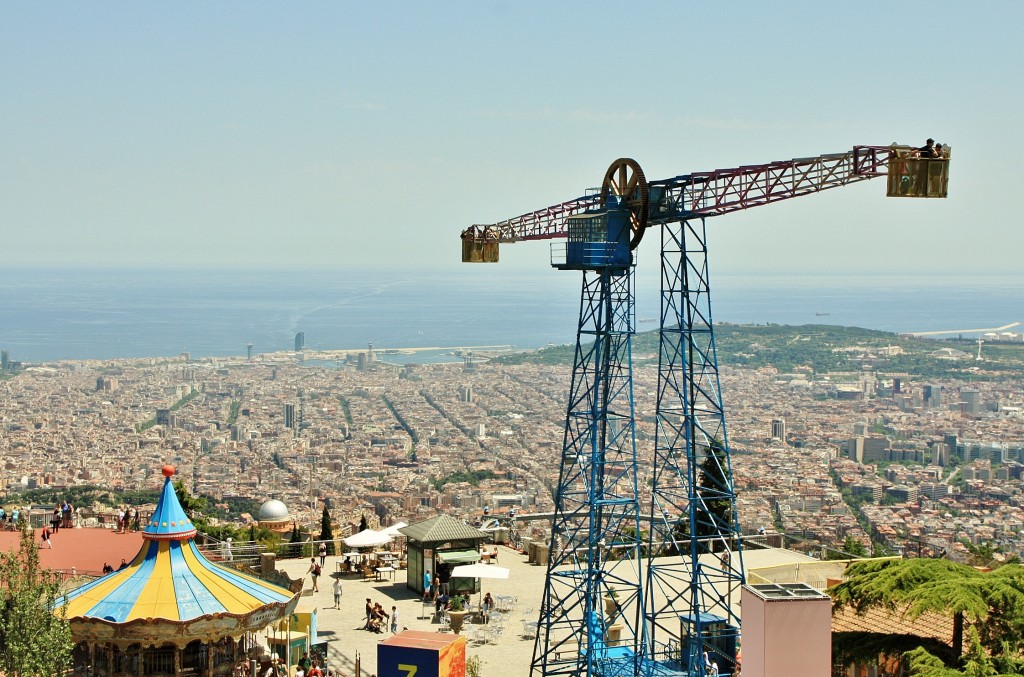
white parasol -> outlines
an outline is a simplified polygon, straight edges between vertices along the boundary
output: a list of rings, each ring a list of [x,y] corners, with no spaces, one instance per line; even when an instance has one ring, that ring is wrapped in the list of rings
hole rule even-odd
[[[385,533],[369,529],[363,531],[343,539],[346,546],[354,548],[373,547],[381,546],[390,542],[391,537]]]
[[[404,522],[399,522],[395,524],[384,529],[380,532],[392,538],[403,537],[404,535],[399,530],[404,527],[409,526]]]
[[[496,565],[486,565],[478,563],[474,564],[455,566],[450,574],[454,578],[496,579],[508,579],[510,571],[508,568],[500,567]],[[481,586],[480,594],[482,598],[483,591]],[[479,604],[482,606],[482,600]]]

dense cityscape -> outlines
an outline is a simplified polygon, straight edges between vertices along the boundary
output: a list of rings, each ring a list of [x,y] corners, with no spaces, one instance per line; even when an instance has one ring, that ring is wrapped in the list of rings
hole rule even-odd
[[[457,363],[401,365],[384,361],[401,355],[375,355],[372,346],[365,352],[327,355],[304,352],[246,355],[233,359],[147,359],[51,363],[7,373],[0,385],[0,450],[8,512],[25,490],[92,485],[125,490],[152,489],[164,463],[174,463],[191,491],[221,502],[234,497],[283,500],[299,524],[314,526],[326,499],[344,536],[358,529],[361,519],[373,525],[415,521],[441,512],[476,521],[484,506],[525,515],[552,511],[564,422],[564,397],[571,370],[566,365],[502,364],[476,355]],[[765,530],[786,534],[789,546],[825,558],[850,551],[966,558],[972,548],[985,547],[1003,560],[1024,551],[1024,402],[1019,377],[929,380],[871,370],[837,373],[722,367],[740,525],[746,533]],[[657,366],[641,363],[634,371],[640,484],[647,487],[654,439]],[[538,538],[546,537],[542,521],[528,526]],[[252,515],[234,515],[233,521],[244,524]]]

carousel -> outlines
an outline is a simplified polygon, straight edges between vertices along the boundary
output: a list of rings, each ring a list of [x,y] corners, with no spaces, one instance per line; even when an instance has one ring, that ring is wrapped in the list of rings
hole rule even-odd
[[[130,565],[71,591],[58,600],[54,609],[68,620],[75,645],[75,674],[114,677],[145,675],[228,675],[249,658],[248,651],[255,646],[255,632],[290,615],[298,603],[299,594],[239,571],[210,562],[199,551],[193,540],[196,531],[177,499],[171,479],[175,468],[165,465],[163,491],[152,518],[142,530],[144,544]]]

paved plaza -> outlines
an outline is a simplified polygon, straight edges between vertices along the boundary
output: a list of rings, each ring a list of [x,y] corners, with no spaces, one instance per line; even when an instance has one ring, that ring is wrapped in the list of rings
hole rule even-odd
[[[433,617],[433,605],[422,605],[419,595],[406,588],[406,570],[395,571],[393,580],[386,577],[381,581],[363,581],[360,577],[347,575],[342,578],[343,592],[340,610],[333,608],[332,579],[329,574],[344,557],[328,557],[318,592],[311,593],[311,583],[308,574],[309,560],[280,560],[277,567],[293,578],[305,577],[304,595],[299,605],[316,605],[319,639],[329,643],[329,662],[347,677],[354,675],[356,654],[360,656],[363,677],[376,673],[377,644],[392,634],[388,632],[379,634],[364,630],[366,597],[379,603],[390,613],[392,605],[396,606],[399,614],[399,630],[438,631],[442,627]],[[476,627],[462,633],[468,637],[467,657],[478,656],[483,661],[483,675],[528,675],[533,650],[533,637],[523,635],[524,620],[535,621],[544,585],[545,567],[528,564],[525,555],[509,548],[498,546],[499,554],[497,565],[511,569],[508,580],[483,580],[483,593],[490,592],[493,597],[508,596],[517,600],[511,610],[498,613],[505,618],[505,629],[495,640],[489,632],[477,632]],[[480,595],[474,595],[474,604]]]

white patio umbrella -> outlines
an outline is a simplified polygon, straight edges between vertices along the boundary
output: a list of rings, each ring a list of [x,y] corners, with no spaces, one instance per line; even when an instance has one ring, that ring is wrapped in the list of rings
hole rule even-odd
[[[391,536],[379,531],[367,529],[363,531],[343,539],[346,546],[354,548],[373,547],[381,546],[390,542]]]
[[[384,529],[380,533],[388,535],[391,539],[404,536],[404,534],[401,534],[399,530],[404,527],[409,526],[404,522],[399,522],[395,524]]]
[[[486,565],[478,563],[453,567],[451,577],[460,578],[491,579],[508,579],[510,571],[508,568],[500,567],[496,565]],[[481,585],[480,596],[482,601],[482,587]]]

